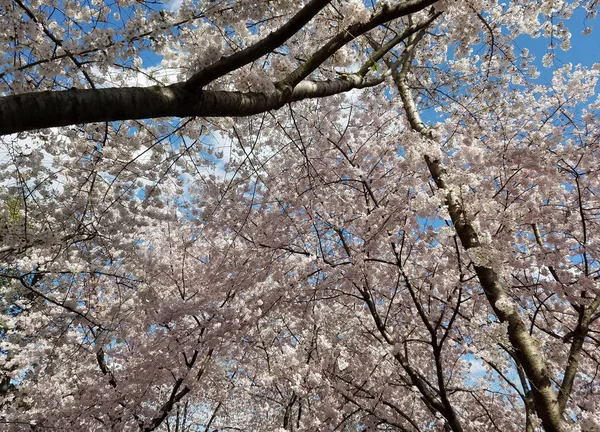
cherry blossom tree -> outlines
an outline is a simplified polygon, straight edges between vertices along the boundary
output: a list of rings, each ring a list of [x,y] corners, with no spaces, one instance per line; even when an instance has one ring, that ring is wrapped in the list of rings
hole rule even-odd
[[[3,430],[276,431],[600,431],[600,369],[599,99],[595,94],[600,67],[554,63],[555,49],[570,49],[569,17],[582,11],[590,24],[598,9],[597,1],[391,0],[230,1],[210,0],[163,3],[147,0],[105,2],[13,0],[0,4],[3,64],[0,68],[0,300],[0,422]],[[549,47],[542,64],[522,44],[525,36],[546,38]]]

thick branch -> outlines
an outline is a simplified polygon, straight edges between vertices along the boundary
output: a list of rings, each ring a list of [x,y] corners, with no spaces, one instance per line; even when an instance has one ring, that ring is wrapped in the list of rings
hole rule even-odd
[[[265,38],[243,50],[229,56],[225,57],[203,69],[191,77],[185,84],[186,89],[190,91],[199,91],[207,84],[220,77],[256,60],[272,51],[281,45],[295,34],[325,7],[332,1],[330,0],[312,0],[305,6],[284,25],[277,30],[271,33]]]
[[[402,41],[416,33],[426,28],[442,14],[440,11],[431,15],[430,18],[418,24],[406,28],[400,33],[380,48],[374,51],[367,62],[362,66],[358,72],[359,75],[366,75],[370,68],[378,62],[381,58]],[[367,36],[368,40],[369,36]]]
[[[507,291],[495,269],[486,265],[474,265],[475,271],[489,303],[500,321],[508,323],[508,336],[532,386],[532,392],[537,413],[541,420],[546,431],[559,432],[565,424],[557,399],[557,395],[552,386],[550,375],[540,350],[538,341],[530,335],[518,312],[517,306],[508,295]],[[446,204],[454,227],[465,250],[482,247],[478,235],[459,198],[454,190],[446,181],[446,172],[441,161],[425,155],[425,160],[431,175],[439,189],[444,191]],[[421,119],[407,83],[407,76],[414,49],[414,45],[407,49],[401,60],[402,66],[400,72],[393,75],[411,127],[428,139],[435,139],[435,132],[424,124]]]
[[[385,77],[369,80],[356,75],[349,75],[335,80],[319,82],[303,81],[291,93],[278,91],[271,94],[216,91],[204,91],[198,95],[185,91],[183,83],[167,86],[111,88],[37,92],[8,96],[0,98],[0,135],[45,128],[97,122],[166,117],[185,117],[200,116],[204,117],[239,116],[246,116],[277,109],[288,103],[304,99],[325,97],[349,91],[353,89],[375,86],[384,81]]]
[[[350,42],[359,36],[373,29],[378,26],[390,21],[422,10],[438,1],[436,0],[405,0],[394,6],[384,6],[382,10],[376,14],[368,21],[364,23],[358,23],[351,25],[335,36],[318,50],[313,56],[303,64],[288,75],[280,84],[283,87],[288,86],[292,88],[306,78],[337,51],[346,44]]]
[[[386,6],[369,21],[351,26],[328,42],[308,61],[289,75],[272,94],[216,91],[196,91],[207,83],[261,57],[283,43],[320,11],[329,2],[325,0],[313,0],[285,25],[253,46],[223,59],[204,69],[187,81],[167,86],[116,88],[37,92],[8,96],[0,98],[0,135],[37,129],[93,122],[104,122],[162,117],[219,116],[247,116],[279,108],[287,103],[308,98],[324,97],[353,89],[373,86],[382,82],[384,77],[366,81],[360,74],[353,74],[336,80],[321,82],[302,81],[313,71],[343,45],[360,35],[388,21],[421,10],[435,2],[435,0],[408,0],[392,7]]]
[[[596,297],[589,307],[582,305],[579,315],[578,325],[573,333],[573,337],[565,370],[563,379],[558,396],[558,402],[561,412],[564,412],[569,400],[575,378],[579,365],[582,350],[585,339],[589,330],[592,315],[596,311],[600,304],[600,297]]]
[[[526,373],[527,377],[532,384],[532,390],[537,414],[541,419],[546,431],[560,431],[564,423],[557,400],[557,396],[552,386],[550,375],[540,351],[538,341],[530,335],[518,312],[517,307],[509,296],[498,274],[493,267],[483,265],[474,265],[475,271],[486,296],[494,312],[501,322],[507,322],[509,339]],[[430,172],[438,187],[445,192],[448,211],[458,236],[463,246],[467,250],[480,247],[481,244],[476,231],[454,190],[447,185],[445,170],[439,160],[425,156],[426,162]]]
[[[573,305],[579,314],[577,327],[572,334],[572,339],[567,362],[563,376],[563,380],[558,395],[558,403],[561,412],[564,412],[570,397],[571,392],[578,368],[584,342],[588,332],[592,316],[600,305],[600,297],[596,297],[590,306],[580,305]],[[533,222],[532,227],[537,244],[542,248],[544,247],[543,241],[537,224]],[[555,280],[560,283],[560,280],[556,271],[552,265],[548,265],[549,270]]]

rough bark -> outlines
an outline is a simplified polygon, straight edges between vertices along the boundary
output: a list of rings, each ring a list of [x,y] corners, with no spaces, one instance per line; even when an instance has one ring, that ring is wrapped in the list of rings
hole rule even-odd
[[[527,328],[521,318],[516,304],[508,295],[499,275],[493,267],[482,265],[474,265],[475,271],[488,301],[499,320],[508,324],[508,337],[531,385],[536,413],[541,420],[544,428],[547,432],[557,432],[563,430],[566,425],[558,401],[557,394],[552,385],[549,372],[540,349],[537,339],[530,335]],[[463,206],[461,201],[446,180],[446,172],[440,160],[425,155],[425,160],[431,175],[439,189],[444,191],[446,204],[455,230],[464,248],[468,250],[480,247],[481,243],[477,233]],[[426,126],[421,119],[407,82],[407,76],[415,47],[418,40],[418,35],[414,42],[407,48],[400,61],[400,70],[393,74],[410,124],[412,128],[434,143],[436,137],[434,131]]]
[[[199,117],[246,116],[277,109],[288,103],[304,99],[325,97],[345,92],[353,89],[374,86],[382,82],[383,78],[368,80],[356,75],[349,75],[332,81],[317,82],[305,81],[299,84],[290,92],[279,90],[271,94],[216,91],[203,91],[197,95],[185,90],[183,83],[166,86],[91,89],[41,92],[16,95],[0,98],[0,135],[38,129],[86,123],[167,117]]]
[[[303,81],[326,60],[348,42],[382,24],[421,10],[435,3],[438,0],[407,0],[393,6],[385,6],[367,22],[354,24],[343,30],[316,51],[313,56],[276,85],[277,90],[273,94],[212,91],[205,91],[203,87],[218,78],[256,60],[284,43],[305,25],[328,4],[329,0],[312,0],[283,26],[255,44],[237,53],[223,58],[195,74],[187,81],[167,86],[91,89],[73,89],[65,91],[45,91],[0,97],[0,135],[37,129],[86,123],[166,117],[214,116],[247,116],[279,108],[287,103],[307,98],[324,97],[354,89],[378,84],[383,79],[365,80],[364,73],[325,82]]]
[[[508,337],[532,387],[532,392],[537,415],[539,416],[546,431],[551,432],[560,431],[565,424],[558,402],[556,393],[552,386],[549,372],[539,348],[539,343],[529,332],[518,312],[517,307],[507,294],[507,290],[494,268],[483,265],[474,265],[475,271],[488,301],[499,320],[508,323]],[[477,233],[458,198],[444,180],[445,172],[439,160],[434,160],[426,156],[426,161],[430,172],[438,188],[445,191],[448,210],[456,232],[466,250],[477,248],[481,246]]]
[[[558,402],[561,412],[564,412],[570,397],[576,375],[578,369],[584,342],[587,335],[593,314],[597,309],[600,304],[600,297],[596,297],[590,306],[581,305],[580,308],[577,327],[573,333],[573,338],[571,345],[562,383],[558,395]]]

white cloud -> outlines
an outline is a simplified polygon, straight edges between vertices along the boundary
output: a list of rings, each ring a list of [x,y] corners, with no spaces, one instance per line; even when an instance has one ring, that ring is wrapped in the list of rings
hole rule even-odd
[[[183,0],[169,0],[166,4],[166,9],[172,12],[174,12],[178,11],[183,3]]]
[[[486,365],[485,364],[483,360],[478,358],[474,358],[468,363],[470,363],[469,368],[469,374],[473,376],[474,377],[482,377],[487,371]]]
[[[101,77],[104,82],[96,86],[101,88],[112,87],[146,87],[158,85],[168,85],[180,81],[184,72],[182,68],[163,67],[162,63],[148,68],[143,68],[138,71],[111,66],[106,72],[98,70],[97,68],[92,68],[92,72],[95,77]]]

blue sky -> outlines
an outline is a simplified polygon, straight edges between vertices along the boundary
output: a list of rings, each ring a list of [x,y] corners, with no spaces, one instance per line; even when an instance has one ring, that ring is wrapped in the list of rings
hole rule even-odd
[[[586,13],[584,9],[579,8],[570,19],[565,21],[565,25],[569,30],[571,34],[571,49],[567,51],[563,51],[558,45],[554,50],[555,57],[554,66],[548,69],[543,67],[541,63],[543,56],[549,52],[549,46],[550,40],[542,37],[535,39],[528,36],[520,36],[516,41],[518,47],[523,48],[528,48],[531,54],[536,56],[535,64],[540,73],[540,83],[550,82],[552,77],[552,71],[556,68],[560,67],[566,63],[579,64],[590,67],[595,63],[600,63],[600,22],[586,18]],[[583,35],[582,32],[588,27],[592,28],[591,34]]]
[[[550,40],[542,37],[534,39],[528,36],[520,36],[516,41],[518,48],[527,48],[536,58],[535,63],[540,73],[540,83],[550,82],[552,77],[552,70],[567,63],[578,64],[590,67],[595,63],[600,63],[600,23],[596,20],[591,20],[586,17],[586,11],[582,8],[578,8],[571,18],[565,21],[566,27],[571,31],[571,49],[565,52],[558,46],[554,49],[555,63],[552,68],[543,68],[542,63],[542,58],[549,50]],[[143,66],[146,68],[158,65],[162,58],[148,49],[144,49],[140,55],[143,60]],[[162,6],[163,9],[175,11],[180,5],[182,0],[166,0]],[[582,32],[588,27],[592,29],[590,34],[583,36]]]

